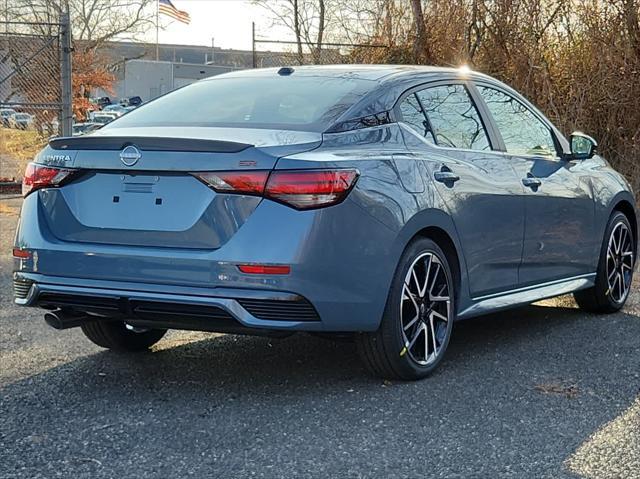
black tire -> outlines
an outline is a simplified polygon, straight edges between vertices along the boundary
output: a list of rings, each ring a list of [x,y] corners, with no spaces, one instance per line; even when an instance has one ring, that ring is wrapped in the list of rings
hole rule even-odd
[[[581,309],[588,312],[605,314],[617,312],[623,307],[628,297],[628,292],[621,300],[617,300],[612,293],[609,284],[607,276],[607,256],[610,239],[613,231],[620,225],[626,227],[631,237],[632,245],[635,245],[635,240],[631,226],[626,216],[622,213],[618,211],[614,211],[610,218],[606,228],[602,246],[601,247],[595,284],[593,287],[575,292],[574,297],[576,302]],[[633,246],[632,268],[630,271],[629,285],[632,279],[635,262],[635,246]]]
[[[448,260],[441,248],[433,241],[427,238],[417,238],[407,246],[398,264],[391,286],[381,324],[378,330],[371,333],[365,332],[356,334],[357,349],[364,364],[373,375],[388,379],[415,380],[425,378],[440,364],[449,342],[455,316],[455,288]],[[445,330],[438,329],[440,346],[434,360],[427,364],[421,364],[408,353],[404,337],[401,310],[404,299],[410,299],[404,295],[405,279],[413,266],[425,254],[435,255],[442,266],[442,272],[436,274],[444,274],[444,278],[440,277],[441,281],[447,280],[449,303],[448,322],[440,324]],[[420,323],[424,318],[425,310],[417,309],[416,317],[420,316]],[[425,268],[428,279],[429,270]],[[427,337],[425,332],[425,342]]]
[[[101,347],[118,351],[122,351],[133,352],[146,350],[159,341],[166,333],[166,329],[151,329],[138,332],[128,329],[124,321],[112,321],[103,320],[88,322],[81,325],[81,329],[87,338],[97,345]]]

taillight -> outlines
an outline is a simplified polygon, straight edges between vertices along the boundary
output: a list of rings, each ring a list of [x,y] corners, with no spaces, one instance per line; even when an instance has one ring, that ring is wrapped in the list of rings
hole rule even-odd
[[[218,192],[255,195],[281,202],[300,210],[318,208],[336,204],[342,201],[353,187],[358,177],[358,172],[354,169],[338,169],[336,170],[277,170],[270,173],[265,171],[227,172],[215,172],[193,173],[196,177]]]
[[[273,171],[269,178],[265,191],[267,197],[290,205],[298,209],[309,209],[327,206],[341,202],[352,188],[358,176],[358,172],[354,170],[301,170],[297,171]]]
[[[217,192],[246,194],[253,195],[262,195],[267,179],[269,175],[269,171],[242,171],[238,172],[213,172],[193,173],[196,177],[203,181]]]
[[[79,170],[67,169],[45,166],[30,162],[26,168],[22,184],[22,193],[25,197],[32,192],[42,188],[57,187],[61,185]]]

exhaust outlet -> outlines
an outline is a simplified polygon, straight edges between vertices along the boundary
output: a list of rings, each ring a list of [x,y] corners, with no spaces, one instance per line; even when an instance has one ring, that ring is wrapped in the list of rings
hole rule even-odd
[[[44,314],[44,319],[47,324],[55,329],[60,330],[67,329],[80,326],[89,320],[89,316],[72,314],[62,311],[56,311],[54,312],[48,312]]]

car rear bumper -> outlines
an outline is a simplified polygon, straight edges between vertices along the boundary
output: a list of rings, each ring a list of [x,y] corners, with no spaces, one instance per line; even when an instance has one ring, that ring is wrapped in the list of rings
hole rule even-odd
[[[151,326],[154,321],[165,326],[173,324],[176,329],[198,329],[225,332],[248,332],[241,329],[296,331],[322,331],[326,328],[313,305],[305,298],[296,294],[287,292],[226,288],[203,289],[172,286],[172,293],[165,293],[161,284],[127,283],[46,276],[32,273],[14,273],[14,302],[19,305],[41,307],[48,309],[67,308],[106,318],[125,318],[148,322]]]
[[[319,210],[299,211],[269,200],[263,200],[239,230],[222,247],[207,249],[187,249],[152,246],[133,246],[61,240],[51,232],[52,218],[47,219],[39,202],[52,197],[39,191],[29,195],[24,201],[14,246],[30,253],[27,259],[14,258],[15,277],[35,282],[27,297],[16,299],[17,304],[39,306],[41,293],[92,297],[123,298],[121,302],[153,301],[166,303],[175,309],[182,304],[217,307],[232,315],[234,320],[247,327],[287,330],[338,332],[375,331],[379,325],[400,250],[393,248],[397,233],[381,223],[349,198],[339,205]],[[262,310],[263,304],[241,306],[240,299],[272,300],[286,295],[304,298],[317,313],[319,320],[282,320],[250,313]],[[247,274],[238,269],[241,264],[284,265],[291,267],[289,274]]]

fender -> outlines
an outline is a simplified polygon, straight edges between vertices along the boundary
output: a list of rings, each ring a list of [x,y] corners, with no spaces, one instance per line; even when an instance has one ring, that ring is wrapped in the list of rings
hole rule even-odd
[[[627,202],[631,207],[631,211],[625,211],[625,213],[631,213],[632,211],[633,217],[630,221],[635,241],[635,251],[638,252],[638,225],[636,201],[633,195],[630,191],[625,190],[619,192],[615,195],[608,202],[605,210],[606,214],[600,220],[600,228],[601,236],[604,242],[604,236],[607,223],[617,205],[621,202]]]
[[[462,310],[468,306],[471,302],[466,272],[467,268],[463,250],[455,227],[452,219],[445,211],[434,208],[430,208],[418,212],[408,220],[399,232],[393,245],[391,254],[397,265],[399,262],[402,254],[410,242],[426,228],[434,227],[443,231],[452,241],[457,254],[460,271],[460,289],[458,292],[457,309]]]

